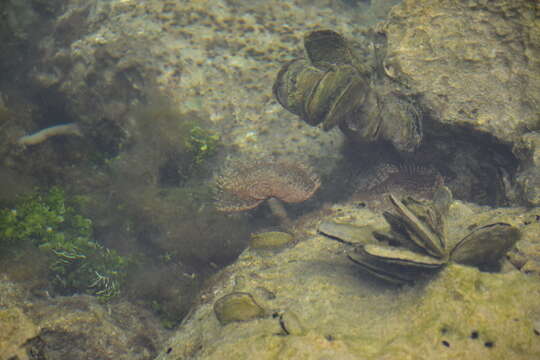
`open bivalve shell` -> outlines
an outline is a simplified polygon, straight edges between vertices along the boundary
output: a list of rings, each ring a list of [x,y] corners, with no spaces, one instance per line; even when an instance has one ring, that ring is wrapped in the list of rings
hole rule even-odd
[[[448,248],[449,241],[444,237],[444,217],[450,204],[447,188],[443,187],[434,195],[434,201],[430,203],[421,203],[414,200],[402,201],[390,194],[390,200],[398,214],[386,212],[384,216],[391,229],[387,234],[372,232],[374,238],[398,246],[384,245],[380,242],[358,245],[353,245],[354,249],[347,254],[349,258],[367,272],[386,281],[397,284],[410,283],[423,276],[431,275],[449,262],[454,262],[465,265],[479,267],[496,265],[499,261],[514,245],[520,239],[520,230],[507,223],[494,223],[477,228],[462,239],[456,242],[454,247]],[[357,234],[349,224],[323,223],[319,227],[319,232],[334,239],[347,238],[343,243],[354,244],[350,240],[354,235],[347,236],[347,234]]]

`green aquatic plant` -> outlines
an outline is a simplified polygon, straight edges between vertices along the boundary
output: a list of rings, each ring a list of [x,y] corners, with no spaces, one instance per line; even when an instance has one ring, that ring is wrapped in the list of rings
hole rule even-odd
[[[0,210],[0,245],[4,251],[12,251],[16,252],[24,246],[30,244],[38,246],[55,240],[56,238],[65,236],[65,231],[57,231],[65,228],[72,232],[74,227],[66,227],[66,210],[63,192],[57,188],[52,188],[48,193],[42,194],[37,192],[20,198],[16,205],[10,208],[5,208]],[[75,221],[81,225],[81,218],[68,216],[70,222]],[[77,232],[82,233],[89,230],[89,225],[78,228]]]
[[[0,248],[4,256],[18,256],[24,262],[24,249],[29,246],[35,246],[47,256],[49,268],[49,277],[52,285],[59,293],[67,294],[80,292],[95,295],[105,299],[118,295],[122,284],[126,276],[128,266],[134,262],[130,258],[119,255],[113,250],[104,247],[92,239],[92,221],[78,214],[74,206],[66,202],[64,193],[59,187],[54,187],[46,192],[35,192],[19,199],[13,207],[0,210]]]
[[[183,186],[190,180],[204,176],[207,172],[212,159],[217,153],[222,143],[219,133],[212,129],[212,124],[207,113],[186,112],[168,99],[158,95],[154,95],[146,102],[134,107],[130,115],[133,119],[124,130],[131,135],[117,156],[107,162],[117,183],[129,181],[133,186],[137,179],[144,179],[141,186],[155,185],[169,187]]]
[[[204,128],[198,125],[193,125],[189,132],[190,136],[185,141],[185,146],[191,153],[193,157],[193,163],[195,167],[201,164],[207,159],[216,154],[218,146],[220,145],[220,137],[217,132]]]

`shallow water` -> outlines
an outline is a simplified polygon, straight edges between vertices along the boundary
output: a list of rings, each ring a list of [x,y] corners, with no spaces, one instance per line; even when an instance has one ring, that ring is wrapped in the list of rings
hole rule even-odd
[[[481,327],[482,355],[494,340],[502,358],[512,353],[538,354],[536,336],[527,345],[512,337],[503,340],[495,325],[505,311],[482,323],[482,311],[495,311],[482,301],[506,299],[507,294],[493,290],[497,283],[523,282],[514,290],[518,296],[537,291],[537,135],[539,48],[534,20],[540,10],[534,2],[451,2],[321,0],[313,1],[169,1],[95,0],[83,3],[70,0],[46,2],[5,1],[0,6],[0,132],[0,287],[0,309],[8,319],[4,333],[18,322],[24,325],[12,336],[0,338],[0,358],[114,358],[167,359],[167,350],[179,358],[217,359],[228,348],[241,354],[251,331],[262,340],[253,346],[268,358],[317,358],[305,349],[314,344],[326,344],[325,356],[391,358],[396,350],[408,355],[412,345],[435,355],[442,342],[460,344],[472,354],[474,350],[461,335]],[[317,222],[330,219],[357,225],[383,224],[382,211],[393,210],[387,195],[428,199],[443,184],[452,191],[458,211],[488,213],[478,221],[510,222],[523,232],[522,239],[490,279],[489,274],[453,267],[435,280],[401,290],[375,281],[348,262],[343,244],[328,244],[316,234]],[[465,302],[473,320],[463,328],[452,322],[449,336],[438,332],[436,344],[403,335],[412,329],[400,312],[415,314],[414,303],[431,312],[430,300],[441,298],[443,290],[453,297],[452,312]],[[211,304],[229,292],[248,292],[266,311],[261,319],[220,326],[216,321]],[[250,234],[273,230],[290,232],[296,239],[284,248],[259,252],[249,248]],[[514,315],[527,324],[514,330],[535,335],[536,304],[528,297]],[[345,305],[357,292],[369,326],[340,323],[342,317],[352,317]],[[311,43],[320,62],[304,46],[305,35],[324,29],[331,43]],[[195,316],[214,338],[193,339]],[[468,274],[480,284],[472,294],[455,274]],[[444,326],[434,321],[418,319],[419,332]],[[355,340],[386,337],[363,350]],[[302,330],[293,335],[282,316],[293,320]],[[106,346],[100,342],[118,332],[125,336]],[[281,69],[285,82],[277,93],[273,86]],[[392,316],[388,327],[381,325],[387,305]],[[295,59],[303,59],[297,70],[282,67]],[[422,140],[415,146],[407,142],[414,136]],[[468,354],[451,351],[440,358]],[[522,311],[534,312],[530,319],[522,318]],[[454,279],[448,290],[441,279]],[[222,207],[224,198],[235,206]],[[370,302],[385,304],[369,308]],[[72,339],[82,333],[79,344]]]

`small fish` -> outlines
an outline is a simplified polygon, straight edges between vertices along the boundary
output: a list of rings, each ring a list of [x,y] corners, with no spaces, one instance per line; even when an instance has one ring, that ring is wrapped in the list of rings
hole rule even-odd
[[[383,163],[359,174],[355,182],[355,188],[354,199],[368,203],[369,207],[374,208],[379,208],[385,200],[384,194],[394,194],[400,196],[412,195],[416,197],[431,199],[435,190],[444,184],[444,179],[440,173],[434,168],[414,163],[405,163],[399,164]]]

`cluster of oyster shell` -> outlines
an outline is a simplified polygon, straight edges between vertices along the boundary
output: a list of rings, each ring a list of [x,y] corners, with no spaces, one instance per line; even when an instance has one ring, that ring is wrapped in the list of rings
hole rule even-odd
[[[478,227],[461,239],[447,239],[445,235],[444,220],[452,199],[450,191],[444,186],[436,191],[432,202],[418,202],[411,198],[402,201],[390,194],[390,200],[397,213],[384,212],[384,216],[390,227],[389,233],[371,232],[378,242],[355,246],[348,254],[349,258],[367,272],[377,277],[396,284],[410,283],[422,276],[432,274],[450,262],[483,268],[493,267],[509,251],[520,238],[520,230],[508,223],[493,223]],[[359,229],[354,229],[352,225],[323,222],[318,229],[320,233],[348,244],[354,244],[354,237],[363,232]]]
[[[357,141],[367,143],[383,140],[391,142],[398,151],[408,152],[415,151],[423,137],[421,112],[412,98],[406,96],[384,71],[382,51],[377,51],[374,57],[380,72],[378,77],[371,73],[366,65],[361,63],[349,45],[348,41],[339,34],[330,30],[311,31],[304,39],[305,58],[294,59],[283,66],[278,74],[273,87],[274,96],[284,108],[299,116],[307,123],[313,126],[321,125],[326,132],[338,125],[344,134]]]

